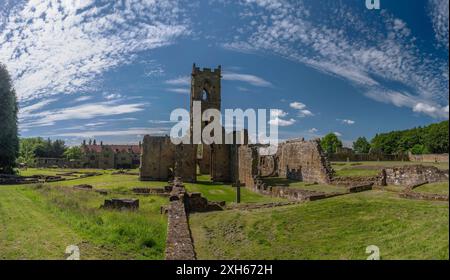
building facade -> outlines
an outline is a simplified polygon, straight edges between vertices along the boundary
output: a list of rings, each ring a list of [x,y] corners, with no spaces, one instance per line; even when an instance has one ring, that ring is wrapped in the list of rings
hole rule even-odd
[[[98,145],[95,140],[88,144],[84,141],[81,146],[82,154],[82,167],[87,168],[112,169],[126,169],[137,168],[140,164],[141,144],[137,145],[104,145],[101,141]]]

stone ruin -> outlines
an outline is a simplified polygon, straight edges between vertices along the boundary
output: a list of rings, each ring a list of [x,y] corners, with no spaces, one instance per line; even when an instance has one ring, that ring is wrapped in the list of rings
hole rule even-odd
[[[277,177],[312,183],[322,183],[327,184],[331,182],[333,171],[326,157],[321,148],[318,140],[304,141],[306,140],[292,140],[279,144],[276,155],[265,155],[261,153],[261,145],[247,145],[239,147],[239,179],[241,183],[248,187],[253,188],[258,187],[257,180],[265,177]]]
[[[139,200],[137,199],[121,199],[113,198],[111,199],[107,199],[104,201],[104,205],[102,205],[102,208],[107,209],[126,210],[138,210],[139,208]]]
[[[160,212],[168,214],[168,231],[166,245],[165,256],[166,260],[195,260],[196,258],[192,239],[188,222],[188,213],[193,212],[201,212],[222,210],[226,203],[222,202],[210,202],[199,193],[188,193],[180,180],[176,178],[173,183],[169,199],[170,203],[168,207],[163,207]]]
[[[449,170],[441,170],[436,167],[432,166],[416,165],[411,165],[409,166],[386,168],[383,169],[380,174],[383,185],[397,185],[410,186],[423,183],[424,182],[432,183],[437,182],[444,182],[449,180]]]

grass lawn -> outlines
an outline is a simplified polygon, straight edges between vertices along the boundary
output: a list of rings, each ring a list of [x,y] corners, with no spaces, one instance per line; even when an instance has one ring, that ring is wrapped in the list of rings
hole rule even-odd
[[[140,209],[136,212],[103,210],[99,208],[106,197],[91,191],[80,191],[65,187],[44,186],[39,188],[27,186],[17,187],[10,187],[0,186],[0,259],[63,259],[66,247],[72,244],[80,246],[81,259],[163,259],[166,231],[166,217],[160,214],[160,206],[166,203],[166,199],[158,197],[140,197]]]
[[[371,161],[369,162],[332,162],[332,167],[336,172],[336,176],[375,176],[379,174],[380,170],[384,167],[388,167],[410,165],[416,165],[420,164],[428,166],[434,166],[440,169],[449,169],[448,163],[422,163],[418,162],[386,161]]]
[[[201,259],[365,259],[369,256],[365,252],[366,246],[373,245],[379,246],[382,259],[449,259],[449,210],[447,202],[432,202],[401,199],[394,193],[379,191],[370,191],[291,206],[250,211],[231,211],[195,214],[190,216],[190,223],[197,255]]]
[[[449,193],[449,182],[441,182],[437,183],[432,183],[424,185],[421,186],[414,189],[413,191],[416,192],[427,193],[444,194],[448,195]]]
[[[198,182],[194,184],[190,183],[185,183],[186,189],[190,192],[201,192],[208,200],[215,201],[226,201],[227,203],[231,203],[235,202],[236,198],[236,189],[229,184],[218,183],[214,182],[210,182],[210,176],[202,175],[197,178]],[[284,201],[284,199],[276,198],[265,196],[258,194],[242,186],[241,191],[241,203],[260,203],[269,202]]]
[[[83,172],[100,172],[102,175],[72,180],[48,183],[41,185],[22,185],[0,186],[0,259],[63,259],[66,246],[74,244],[80,247],[82,259],[163,259],[164,255],[167,221],[166,215],[160,215],[160,207],[169,203],[167,198],[156,196],[136,196],[131,193],[132,187],[162,187],[168,182],[140,182],[137,175],[112,174],[112,170],[83,170]],[[199,182],[195,184],[186,184],[187,190],[200,192],[210,200],[233,202],[235,198],[235,189],[229,185],[207,182],[208,177],[199,177]],[[99,208],[106,198],[140,198],[140,208],[137,212],[104,210]],[[280,200],[256,194],[242,187],[241,196],[243,202],[263,202]],[[92,191],[75,190],[71,187],[79,184],[89,184],[98,189],[106,189],[113,191],[107,197]],[[28,175],[42,174],[51,175],[69,171],[64,169],[27,169]]]
[[[331,193],[335,192],[342,193],[346,192],[346,189],[342,187],[330,185],[322,184],[309,184],[304,182],[300,182],[283,178],[276,177],[273,177],[269,178],[264,178],[263,181],[267,184],[273,186],[283,186],[287,187],[300,189],[327,193]]]

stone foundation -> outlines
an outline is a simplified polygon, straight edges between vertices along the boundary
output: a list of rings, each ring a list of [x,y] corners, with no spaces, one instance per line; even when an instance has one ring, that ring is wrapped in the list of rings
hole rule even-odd
[[[407,166],[388,168],[383,169],[382,173],[385,177],[384,183],[388,185],[398,185],[409,186],[417,184],[423,182],[428,182],[430,183],[448,181],[449,177],[448,169],[444,171],[432,166],[415,165],[411,166]]]
[[[112,198],[114,199],[108,199],[104,201],[104,205],[101,207],[107,209],[128,210],[137,210],[139,207],[139,200],[137,199],[116,199]]]

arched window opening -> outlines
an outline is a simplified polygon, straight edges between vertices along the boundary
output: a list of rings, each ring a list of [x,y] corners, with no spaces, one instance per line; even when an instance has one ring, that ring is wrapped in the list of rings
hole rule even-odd
[[[209,95],[207,91],[205,90],[207,89],[203,89],[201,97],[202,101],[208,101],[209,99]]]

